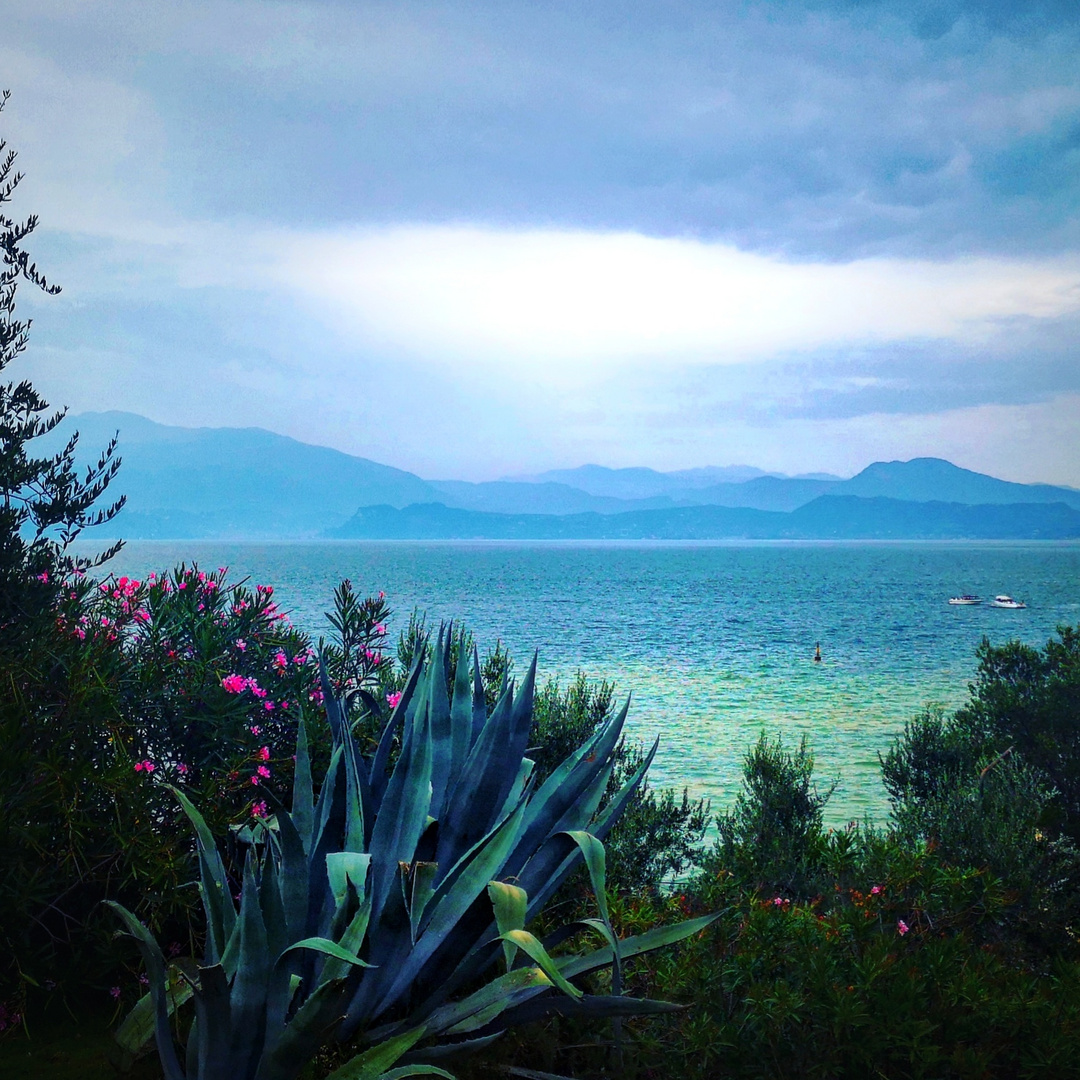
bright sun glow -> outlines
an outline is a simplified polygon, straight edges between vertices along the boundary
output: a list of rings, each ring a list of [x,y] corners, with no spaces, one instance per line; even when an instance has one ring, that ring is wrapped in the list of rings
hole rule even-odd
[[[685,239],[657,239],[635,234],[550,231],[499,231],[468,227],[401,227],[299,238],[286,243],[274,275],[330,305],[351,333],[437,360],[516,361],[544,365],[607,364],[625,360],[668,360],[680,364],[741,362],[830,345],[924,339],[990,339],[1011,319],[1061,316],[1080,309],[1080,263],[1076,259],[1036,261],[967,258],[944,262],[880,258],[839,264],[797,263],[741,251],[731,246]]]

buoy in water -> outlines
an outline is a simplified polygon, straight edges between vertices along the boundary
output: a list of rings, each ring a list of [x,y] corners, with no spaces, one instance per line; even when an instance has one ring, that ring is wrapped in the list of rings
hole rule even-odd
[[[814,662],[818,663],[822,662],[822,658],[820,646],[818,642],[815,646]]]

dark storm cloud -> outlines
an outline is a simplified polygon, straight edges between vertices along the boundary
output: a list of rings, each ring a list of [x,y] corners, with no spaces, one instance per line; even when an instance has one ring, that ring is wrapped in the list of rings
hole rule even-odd
[[[811,3],[364,4],[109,6],[79,11],[64,25],[23,12],[23,32],[73,65],[118,71],[154,100],[166,132],[169,197],[189,214],[329,223],[365,221],[474,221],[638,230],[652,235],[695,234],[802,257],[840,259],[871,253],[945,256],[961,252],[1055,252],[1080,242],[1077,132],[1080,128],[1080,5],[1051,2]]]

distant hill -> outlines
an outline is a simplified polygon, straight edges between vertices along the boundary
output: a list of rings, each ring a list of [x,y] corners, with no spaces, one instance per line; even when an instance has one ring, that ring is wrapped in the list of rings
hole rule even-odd
[[[583,536],[627,529],[689,530],[687,536],[719,528],[721,520],[750,529],[751,518],[697,515],[694,509],[708,508],[789,514],[826,497],[886,498],[907,503],[946,502],[973,506],[1059,503],[1080,510],[1080,490],[1010,483],[930,458],[873,464],[848,481],[818,476],[780,477],[749,466],[713,467],[664,473],[649,469],[608,469],[592,465],[533,478],[475,483],[453,480],[424,480],[415,474],[325,447],[314,446],[258,428],[183,428],[160,424],[130,413],[108,412],[70,417],[50,438],[54,449],[77,427],[84,459],[95,456],[118,428],[123,465],[113,490],[128,495],[128,505],[116,520],[98,531],[103,536],[170,539],[229,538],[260,539],[317,537],[345,526],[361,508],[403,509],[432,503],[465,513],[524,516],[523,529],[537,528],[536,517],[621,516],[618,525],[588,527],[580,522],[543,528],[561,536],[584,528]],[[658,518],[630,519],[625,514],[670,514],[664,526]],[[492,519],[480,517],[466,527],[474,531],[485,521],[495,529]],[[842,502],[826,503],[839,515]],[[865,528],[850,520],[845,530]],[[812,528],[826,531],[824,521]]]
[[[825,494],[891,498],[914,502],[941,501],[978,505],[1060,501],[1080,510],[1080,492],[1069,488],[1011,483],[958,467],[940,458],[917,458],[907,462],[878,462],[848,480],[819,473],[795,477],[777,476],[745,465],[664,473],[648,469],[608,469],[594,465],[546,473],[524,480],[529,483],[554,482],[575,487],[592,495],[628,499],[667,497],[675,505],[710,505],[791,511]],[[475,509],[519,511],[525,507],[489,505]]]
[[[360,505],[378,503],[400,506],[440,498],[439,493],[413,474],[325,447],[311,445],[258,428],[181,428],[157,424],[133,413],[87,413],[64,422],[55,437],[78,428],[81,452],[95,456],[117,429],[120,433],[121,471],[111,490],[128,495],[127,508],[111,523],[94,534],[135,538],[277,538],[314,536],[347,520]]]
[[[571,487],[595,496],[629,500],[647,499],[664,496],[678,498],[689,492],[723,483],[737,484],[768,474],[763,470],[750,466],[706,467],[670,472],[663,472],[641,467],[616,469],[590,464],[571,469],[554,470],[531,476],[505,477],[506,482],[537,484],[555,483]]]
[[[633,511],[610,515],[592,513],[563,515],[492,514],[451,508],[441,504],[412,505],[401,510],[386,506],[362,507],[346,525],[327,532],[329,537],[347,539],[641,540],[788,539],[1080,539],[1080,512],[1061,503],[977,505],[937,502],[916,503],[884,498],[822,496],[792,512],[764,511],[750,508],[705,506]]]
[[[874,463],[852,478],[835,486],[832,493],[865,497],[882,497],[919,502],[933,500],[973,504],[996,504],[1061,502],[1080,510],[1080,490],[1039,484],[1026,485],[1002,480],[959,467],[940,458],[916,458],[906,462],[898,461]]]

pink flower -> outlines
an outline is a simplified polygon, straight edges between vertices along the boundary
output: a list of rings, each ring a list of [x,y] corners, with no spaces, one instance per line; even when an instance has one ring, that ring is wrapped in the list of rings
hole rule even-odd
[[[224,676],[221,685],[226,692],[235,694],[242,693],[248,684],[248,680],[234,673]]]
[[[773,903],[776,906],[782,906],[784,903],[783,897],[778,896],[774,898]]]
[[[49,576],[47,572],[43,572],[37,576],[37,580],[43,583],[47,583],[49,579]]]
[[[386,595],[384,591],[380,591],[378,595],[378,599],[381,600],[385,599]]]
[[[387,634],[387,628],[385,624],[380,623],[375,625],[374,630],[376,634],[381,636]]]
[[[246,641],[241,638],[235,641],[235,646],[238,650],[242,652],[246,651],[247,645]]]
[[[155,772],[155,766],[153,762],[147,759],[145,759],[134,764],[134,771],[139,772],[145,771],[148,774]]]
[[[249,679],[247,684],[253,695],[259,698],[265,698],[267,694],[266,690],[259,687],[253,679]]]
[[[882,890],[880,886],[874,885],[870,891],[871,895],[876,895],[880,894]]]
[[[263,765],[259,765],[256,771],[259,776],[263,778],[269,778],[271,774],[271,770],[267,766]]]
[[[254,802],[251,808],[251,815],[256,818],[266,818],[268,815],[268,808],[266,802],[262,800]]]
[[[897,927],[898,934],[902,936],[906,934],[909,930],[908,925],[902,920],[898,920]]]
[[[189,767],[186,763],[180,762],[177,767],[178,771],[181,775],[187,775],[189,771]]]
[[[268,746],[262,746],[255,755],[258,760],[267,761],[270,759],[270,752]]]
[[[260,782],[260,777],[257,775],[253,775],[249,778],[252,785],[258,786]]]
[[[392,710],[395,709],[401,700],[402,694],[401,692],[394,692],[386,695],[386,699]]]
[[[264,709],[267,711],[274,711],[275,705],[273,701],[268,700],[264,702]]]
[[[181,590],[185,590],[187,587],[187,582],[183,581],[181,581],[177,587]]]
[[[113,986],[109,991],[110,996],[115,1000],[119,1000],[121,995],[121,989],[117,986]]]
[[[281,669],[285,668],[288,662],[286,655],[283,651],[278,651],[274,657],[273,660],[274,665]]]
[[[288,701],[282,701],[279,703],[279,707],[284,710],[289,708],[289,705]]]
[[[156,580],[156,573],[151,571],[148,575],[148,580],[152,582]]]

